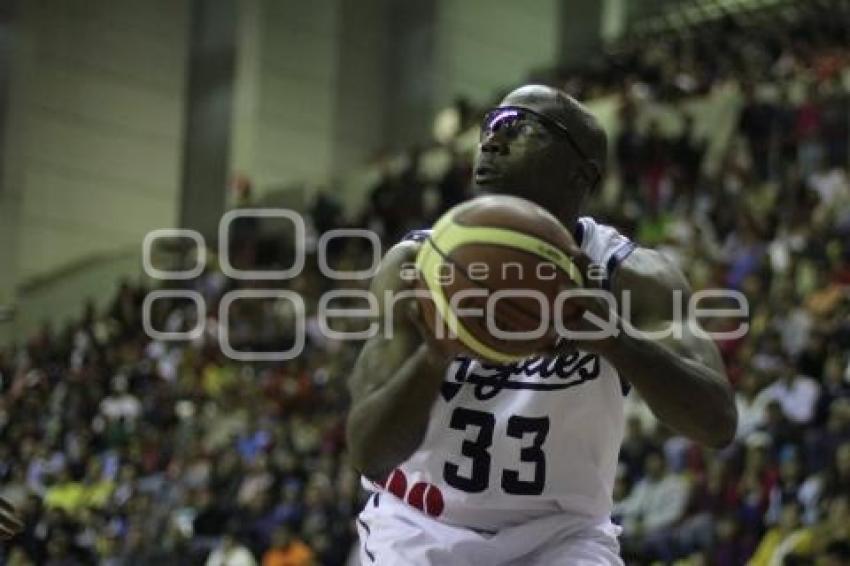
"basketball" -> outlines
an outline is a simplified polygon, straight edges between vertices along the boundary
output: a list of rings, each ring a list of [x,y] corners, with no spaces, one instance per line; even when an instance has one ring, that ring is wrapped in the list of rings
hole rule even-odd
[[[429,331],[444,351],[455,354],[467,353],[491,363],[511,363],[548,349],[555,341],[554,326],[555,316],[574,316],[579,311],[568,301],[558,304],[556,297],[561,289],[583,286],[582,273],[565,252],[576,243],[570,232],[549,212],[527,200],[513,196],[489,195],[474,199],[451,209],[439,219],[417,255],[418,286],[428,291],[418,295],[422,315]]]

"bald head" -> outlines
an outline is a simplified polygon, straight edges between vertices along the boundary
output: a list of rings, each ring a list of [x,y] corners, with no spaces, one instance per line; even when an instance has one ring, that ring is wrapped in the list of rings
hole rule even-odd
[[[604,171],[607,152],[606,136],[595,117],[579,102],[558,89],[539,85],[528,85],[519,88],[507,95],[497,107],[488,113],[482,126],[482,138],[475,158],[474,173],[475,186],[482,192],[510,194],[526,198],[546,208],[568,225],[575,222],[591,189],[598,185]]]
[[[566,126],[570,136],[588,161],[592,162],[600,174],[604,173],[607,156],[607,139],[604,131],[597,120],[583,104],[561,90],[546,85],[526,85],[513,90],[500,102],[499,106],[514,106],[528,109],[548,117]]]

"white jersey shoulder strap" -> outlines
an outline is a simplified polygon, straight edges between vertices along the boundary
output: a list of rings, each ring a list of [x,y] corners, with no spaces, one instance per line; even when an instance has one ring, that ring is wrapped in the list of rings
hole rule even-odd
[[[577,241],[581,248],[593,262],[604,267],[606,276],[602,286],[610,289],[611,279],[618,266],[633,252],[637,245],[628,238],[620,233],[613,227],[599,223],[592,218],[585,216],[578,219],[575,236]]]

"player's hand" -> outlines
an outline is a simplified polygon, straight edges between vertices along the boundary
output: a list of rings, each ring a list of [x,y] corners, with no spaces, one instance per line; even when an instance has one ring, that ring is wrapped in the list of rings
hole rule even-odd
[[[387,254],[381,267],[373,279],[370,290],[380,305],[384,306],[386,298],[391,299],[391,312],[385,314],[391,316],[391,329],[394,334],[398,332],[415,334],[417,331],[410,316],[416,298],[409,293],[416,285],[415,270],[414,265],[421,243],[410,241],[406,241],[396,246]]]
[[[8,540],[20,532],[24,527],[23,523],[13,506],[4,499],[0,497],[0,540]]]
[[[472,355],[466,352],[459,352],[451,351],[446,347],[446,343],[439,341],[428,327],[422,317],[421,308],[417,300],[413,300],[410,304],[408,310],[408,316],[411,322],[416,328],[428,350],[428,357],[432,363],[439,366],[443,366],[451,362],[460,353]]]
[[[397,301],[393,318],[394,322],[394,331],[413,331],[419,340],[426,345],[429,360],[438,366],[443,366],[449,363],[459,354],[467,354],[467,352],[452,351],[448,346],[450,342],[438,340],[423,318],[422,309],[419,298],[415,295],[410,295]],[[404,292],[409,292],[417,288],[419,279],[422,275],[416,270],[410,270],[405,273],[401,273],[397,280],[391,282],[385,289],[395,293]],[[404,265],[411,266],[415,263],[417,255],[423,244],[419,242],[412,242],[405,249],[405,258]],[[428,293],[420,285],[417,293]],[[457,346],[460,342],[451,342]],[[431,300],[427,298],[421,300]]]
[[[393,267],[378,274],[373,282],[372,290],[379,302],[384,302],[389,296],[392,312],[390,329],[392,336],[411,343],[413,349],[424,343],[428,346],[428,354],[437,361],[447,355],[423,320],[418,299],[415,293],[428,293],[422,289],[416,290],[420,275],[415,267],[416,258],[422,246],[421,242],[407,241],[394,248]]]

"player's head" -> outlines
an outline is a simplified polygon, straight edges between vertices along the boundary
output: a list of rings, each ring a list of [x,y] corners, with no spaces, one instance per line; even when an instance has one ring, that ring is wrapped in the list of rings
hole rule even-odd
[[[474,163],[474,181],[476,188],[484,192],[512,194],[526,198],[546,208],[568,223],[575,220],[588,193],[600,183],[604,169],[607,146],[605,134],[597,121],[582,104],[560,90],[548,86],[528,85],[519,88],[508,94],[499,105],[486,114],[482,126],[481,137]]]

